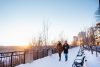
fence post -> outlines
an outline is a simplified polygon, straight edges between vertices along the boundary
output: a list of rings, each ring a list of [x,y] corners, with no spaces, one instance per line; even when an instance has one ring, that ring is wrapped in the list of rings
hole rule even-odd
[[[24,63],[25,65],[25,60],[26,50],[24,52]]]
[[[98,57],[97,50],[97,45],[96,48],[96,57]]]
[[[45,56],[44,52],[44,48],[43,51],[43,58]]]
[[[33,55],[32,53],[33,57],[33,61],[34,59],[34,50],[32,50]]]
[[[52,54],[54,54],[53,49],[52,50]]]
[[[44,58],[46,55],[46,51],[47,50],[43,49],[44,54]]]
[[[37,60],[38,58],[38,49],[37,51]]]
[[[43,58],[43,49],[41,50],[42,52],[41,53],[42,57],[40,58]]]
[[[47,57],[48,55],[48,48],[47,50]]]
[[[13,67],[12,59],[13,55],[13,52],[11,52],[11,67]]]

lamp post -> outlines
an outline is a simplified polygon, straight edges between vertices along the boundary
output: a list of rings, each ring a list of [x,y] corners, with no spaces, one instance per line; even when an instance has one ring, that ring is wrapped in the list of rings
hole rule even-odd
[[[95,37],[95,42],[96,46],[95,44],[96,48],[95,46],[96,52],[96,58],[98,56],[97,51],[97,26],[94,27]]]

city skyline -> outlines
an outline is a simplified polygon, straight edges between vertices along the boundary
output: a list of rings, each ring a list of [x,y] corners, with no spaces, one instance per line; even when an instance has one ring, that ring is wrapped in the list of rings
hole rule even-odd
[[[49,40],[53,40],[58,39],[59,41],[59,37],[60,35],[66,39],[70,42],[72,41],[74,35],[75,37],[80,31],[85,29],[95,24],[96,24],[95,18],[94,14],[95,12],[98,8],[98,0],[64,0],[8,0],[1,0],[0,3],[0,19],[1,17],[0,24],[0,45],[7,45],[20,44],[24,44],[22,45],[28,44],[31,40],[33,38],[38,38],[38,37],[43,31],[43,22],[48,23],[48,38]]]

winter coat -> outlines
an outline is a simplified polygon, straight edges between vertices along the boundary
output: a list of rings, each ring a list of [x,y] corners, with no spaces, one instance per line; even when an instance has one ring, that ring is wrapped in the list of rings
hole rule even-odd
[[[67,43],[63,45],[63,47],[64,53],[68,53],[69,45]]]
[[[58,53],[62,53],[63,49],[63,47],[61,43],[58,43],[57,46],[57,51]]]

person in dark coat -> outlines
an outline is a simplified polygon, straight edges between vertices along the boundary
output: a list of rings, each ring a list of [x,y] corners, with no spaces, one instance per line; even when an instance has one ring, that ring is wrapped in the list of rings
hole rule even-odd
[[[60,41],[58,41],[57,46],[57,51],[59,55],[59,61],[61,61],[61,54],[63,50],[63,47]]]
[[[68,59],[68,53],[69,45],[66,40],[63,46],[63,48],[65,56],[65,61],[69,60]]]

